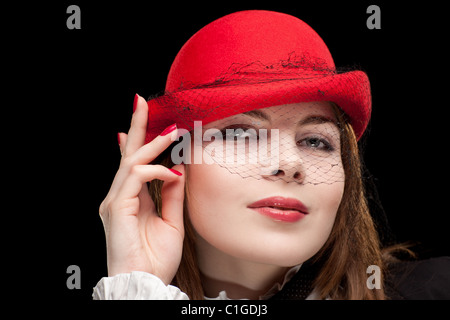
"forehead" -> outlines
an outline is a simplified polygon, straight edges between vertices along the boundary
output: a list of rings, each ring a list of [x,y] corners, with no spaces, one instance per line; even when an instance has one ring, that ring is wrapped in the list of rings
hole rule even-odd
[[[284,120],[282,121],[290,120],[297,121],[307,117],[314,116],[318,116],[332,120],[336,120],[336,116],[331,103],[322,101],[320,102],[308,102],[274,106],[262,109],[253,110],[242,114],[243,115],[259,118],[263,120],[274,122],[277,120]]]
[[[324,101],[318,102],[306,102],[282,105],[274,106],[261,109],[257,109],[242,113],[212,122],[203,127],[210,128],[214,127],[217,125],[222,125],[230,124],[244,120],[248,120],[256,124],[268,123],[272,126],[283,125],[296,125],[308,123],[308,119],[323,119],[314,123],[327,122],[336,124],[337,120],[332,103]]]

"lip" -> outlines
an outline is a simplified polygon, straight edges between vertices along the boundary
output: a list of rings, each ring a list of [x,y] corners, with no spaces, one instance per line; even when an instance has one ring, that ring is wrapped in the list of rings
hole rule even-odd
[[[308,213],[308,209],[303,203],[296,199],[292,198],[288,198],[278,196],[274,197],[271,197],[259,200],[249,205],[248,208],[252,209],[258,212],[263,215],[267,216],[275,220],[280,221],[291,222],[295,222],[303,218]]]

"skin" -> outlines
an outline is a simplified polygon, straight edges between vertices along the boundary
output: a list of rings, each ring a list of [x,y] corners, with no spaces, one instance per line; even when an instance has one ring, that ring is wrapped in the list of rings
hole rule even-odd
[[[189,217],[197,234],[197,248],[198,260],[206,295],[214,297],[224,289],[230,298],[256,298],[281,279],[289,267],[300,264],[311,257],[323,246],[331,231],[344,189],[343,180],[314,184],[319,178],[323,179],[324,173],[317,169],[318,162],[309,162],[308,157],[318,150],[320,157],[334,157],[333,175],[344,175],[340,160],[339,131],[333,123],[334,117],[331,106],[327,103],[304,103],[263,109],[269,120],[243,114],[208,124],[204,129],[243,124],[257,128],[278,129],[280,133],[280,156],[277,174],[257,174],[244,178],[222,164],[199,164],[177,165],[172,168],[178,171],[180,176],[161,165],[147,165],[169,146],[177,134],[177,130],[165,136],[159,136],[149,143],[144,145],[147,122],[147,103],[139,96],[128,134],[120,133],[121,164],[108,194],[100,207],[100,214],[105,228],[109,276],[134,271],[142,271],[154,274],[167,284],[171,282],[178,268],[181,258],[184,233],[183,218],[183,205],[186,170],[189,184],[188,207]],[[247,206],[255,201],[272,196],[280,196],[298,199],[308,208],[308,214],[297,222],[281,222],[260,214]],[[162,218],[158,217],[153,203],[145,187],[146,182],[155,179],[164,180],[162,195]],[[334,151],[326,154],[308,140],[312,133],[327,139],[334,145]],[[319,116],[332,120],[327,122],[311,122],[301,126],[295,125],[303,120]]]
[[[244,179],[238,174],[231,174],[226,165],[208,164],[193,164],[189,166],[189,216],[193,226],[197,233],[197,249],[200,269],[203,275],[207,295],[214,297],[223,289],[230,298],[259,297],[284,275],[288,268],[302,263],[317,253],[329,237],[343,193],[344,181],[314,184],[306,182],[321,180],[320,172],[310,170],[311,162],[306,154],[312,148],[305,145],[297,146],[295,142],[313,135],[322,135],[339,147],[339,130],[333,123],[312,123],[296,127],[296,123],[319,116],[330,119],[335,118],[329,103],[322,103],[302,103],[286,106],[276,106],[262,110],[270,120],[241,115],[205,125],[205,129],[240,125],[279,130],[280,136],[280,160],[278,175],[260,175],[257,170],[251,170],[253,176]],[[273,196],[299,199],[308,209],[308,214],[300,220],[293,223],[274,220],[247,207],[256,201]],[[340,164],[339,170],[343,170],[340,160],[340,148],[326,154],[322,150],[320,157],[335,158]],[[282,114],[296,116],[278,116]],[[303,152],[294,152],[300,148]]]

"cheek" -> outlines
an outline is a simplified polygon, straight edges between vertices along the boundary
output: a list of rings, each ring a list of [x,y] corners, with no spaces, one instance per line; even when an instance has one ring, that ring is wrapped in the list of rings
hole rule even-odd
[[[310,189],[314,189],[309,192],[314,199],[312,201],[313,205],[312,210],[314,217],[312,216],[310,228],[310,236],[318,246],[317,251],[323,246],[331,233],[340,204],[342,200],[344,186],[344,182],[337,182],[329,185],[318,185]]]
[[[312,192],[316,198],[316,204],[320,211],[327,213],[325,215],[335,218],[338,209],[341,203],[344,191],[344,182],[335,182],[335,183],[328,185],[325,184],[317,187],[318,190]]]
[[[228,255],[240,258],[254,260],[251,256],[252,250],[264,236],[264,228],[259,224],[255,224],[254,216],[247,211],[246,204],[251,199],[258,196],[260,181],[245,179],[236,174],[232,174],[226,169],[217,165],[203,165],[189,165],[188,180],[188,212],[191,223],[197,234],[203,239],[202,244],[206,243],[213,248]],[[256,195],[252,195],[251,189]]]
[[[239,183],[243,179],[231,174],[225,169],[217,165],[195,164],[188,167],[188,210],[190,219],[197,232],[201,234],[206,233],[214,234],[221,224],[232,219],[229,213],[233,212],[233,198],[235,201],[243,196],[240,187]]]

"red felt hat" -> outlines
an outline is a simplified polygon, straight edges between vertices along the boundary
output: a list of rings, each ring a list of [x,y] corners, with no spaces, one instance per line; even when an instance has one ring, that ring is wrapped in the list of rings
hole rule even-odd
[[[146,142],[151,141],[166,127],[174,123],[180,128],[192,130],[195,121],[200,121],[204,124],[247,111],[284,104],[315,101],[333,101],[346,113],[358,139],[361,137],[370,119],[371,107],[370,83],[366,74],[361,71],[337,72],[331,55],[326,45],[319,35],[309,26],[298,18],[282,13],[259,10],[251,10],[233,13],[216,20],[204,27],[191,37],[180,50],[172,65],[168,76],[164,95],[148,100],[149,118]]]

